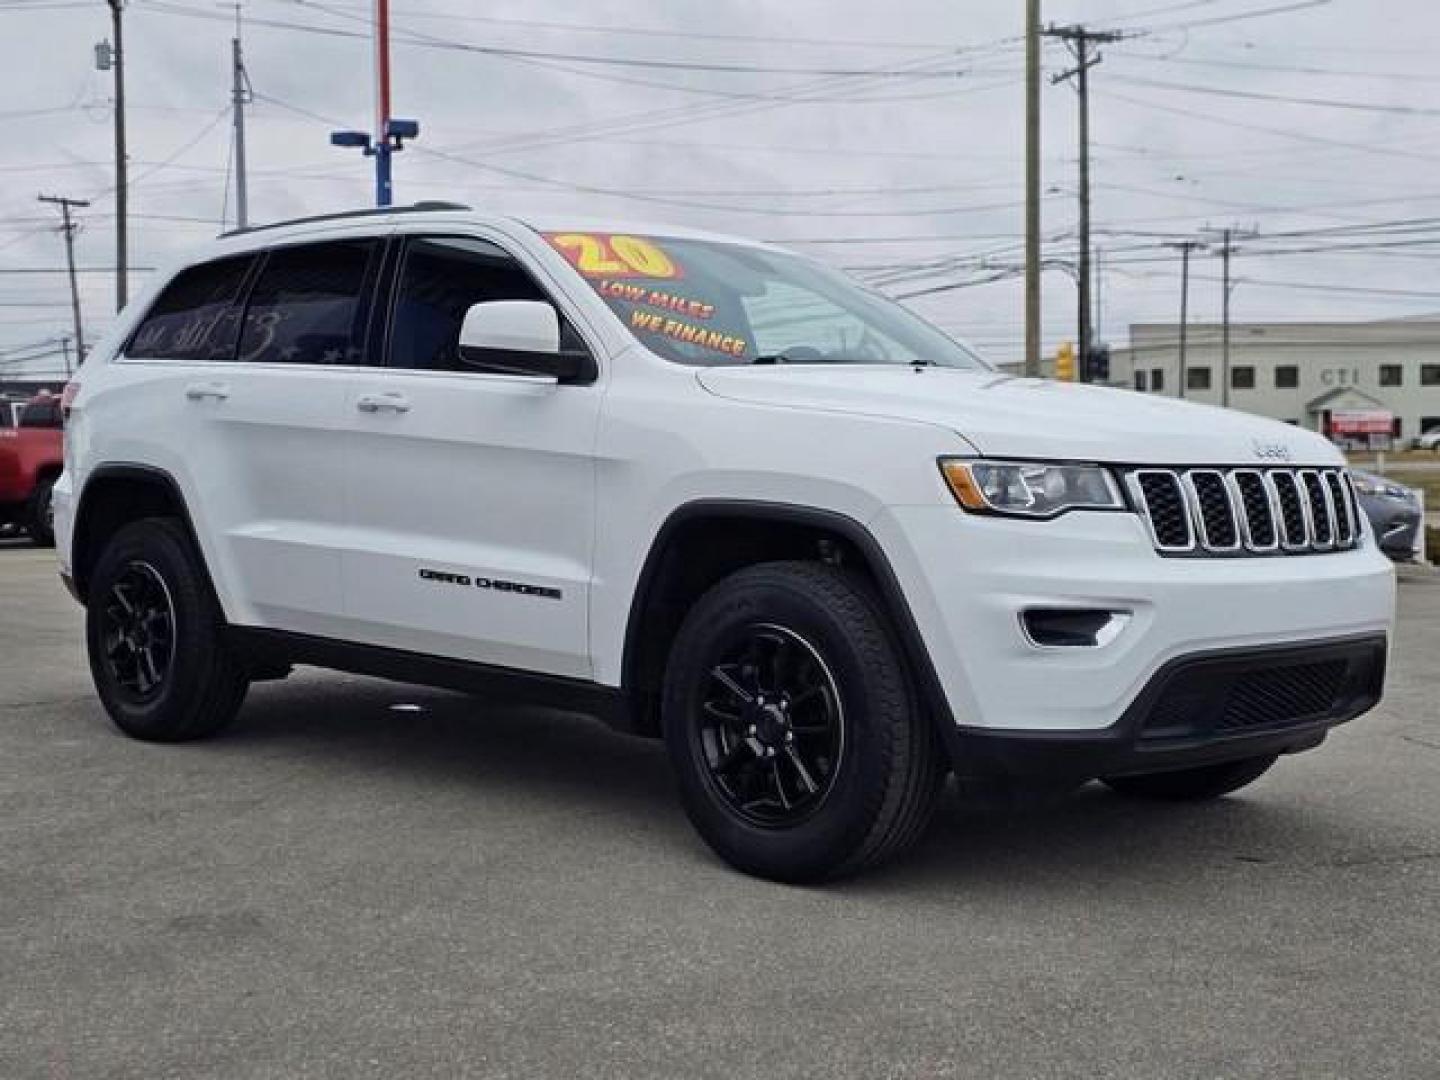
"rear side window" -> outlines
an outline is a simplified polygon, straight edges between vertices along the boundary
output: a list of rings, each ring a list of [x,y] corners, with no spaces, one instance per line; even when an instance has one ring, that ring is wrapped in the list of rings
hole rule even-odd
[[[192,267],[180,273],[161,293],[132,337],[125,351],[129,357],[200,361],[233,359],[238,334],[240,293],[254,256],[244,255],[226,258]]]
[[[379,246],[376,240],[359,240],[297,246],[272,250],[250,292],[237,359],[251,363],[357,364],[364,363],[364,339],[369,306],[369,268]]]

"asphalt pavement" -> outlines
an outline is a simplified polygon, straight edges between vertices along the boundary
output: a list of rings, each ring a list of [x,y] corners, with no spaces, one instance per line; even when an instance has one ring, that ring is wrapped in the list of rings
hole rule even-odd
[[[661,749],[574,716],[500,709],[456,695],[310,671],[254,689],[234,730],[208,743],[166,748],[133,743],[114,732],[92,696],[81,646],[81,612],[60,589],[50,553],[0,543],[0,1078],[607,1077],[1437,1078],[1440,1063],[1440,576],[1405,570],[1398,636],[1385,704],[1235,797],[1199,807],[1126,802],[1095,784],[1060,802],[1002,804],[950,789],[928,839],[903,862],[854,882],[823,888],[782,887],[740,876],[715,860],[682,819]]]

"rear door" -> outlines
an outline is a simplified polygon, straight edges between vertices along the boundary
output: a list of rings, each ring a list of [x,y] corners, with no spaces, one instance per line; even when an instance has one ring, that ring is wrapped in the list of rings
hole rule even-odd
[[[183,487],[227,614],[233,622],[325,635],[333,634],[343,610],[339,549],[344,522],[342,452],[348,371],[362,363],[381,240],[363,238],[289,244],[257,256],[234,257],[184,272],[161,297],[131,341],[126,361],[149,364],[167,385],[163,393],[146,395],[164,403],[163,415],[136,415],[136,439],[163,443]]]
[[[470,235],[412,235],[398,238],[384,365],[353,378],[345,410],[350,434],[346,490],[352,539],[343,557],[349,634],[353,640],[399,649],[580,678],[590,674],[587,613],[592,551],[595,486],[593,453],[602,391],[596,376],[572,384],[472,367],[460,358],[457,346],[461,322],[470,305],[484,300],[554,300],[526,266],[498,243]],[[591,351],[559,305],[566,347]]]

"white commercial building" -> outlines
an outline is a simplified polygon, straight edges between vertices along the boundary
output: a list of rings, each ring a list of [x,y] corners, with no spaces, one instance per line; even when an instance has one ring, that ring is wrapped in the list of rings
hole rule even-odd
[[[1143,392],[1179,396],[1210,404],[1221,404],[1299,425],[1339,438],[1363,438],[1387,426],[1397,442],[1440,426],[1440,320],[1400,320],[1360,323],[1232,323],[1228,391],[1225,387],[1222,326],[1201,323],[1188,327],[1185,369],[1182,375],[1177,324],[1132,324],[1129,347],[1113,350],[1110,381]]]

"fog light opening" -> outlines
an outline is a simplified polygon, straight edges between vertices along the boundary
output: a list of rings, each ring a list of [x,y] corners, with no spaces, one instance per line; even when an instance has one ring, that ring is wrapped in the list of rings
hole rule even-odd
[[[1097,648],[1106,646],[1117,637],[1131,617],[1131,612],[1100,609],[1052,608],[1032,608],[1022,612],[1020,618],[1021,626],[1026,639],[1033,645],[1046,648]]]

